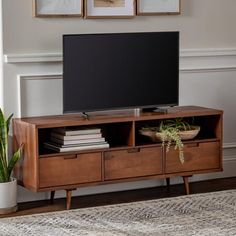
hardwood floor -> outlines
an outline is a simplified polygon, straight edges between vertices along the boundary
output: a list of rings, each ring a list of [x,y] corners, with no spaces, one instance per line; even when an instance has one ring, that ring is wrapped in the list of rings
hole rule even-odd
[[[170,185],[170,187],[165,187],[165,186],[153,188],[135,190],[118,192],[101,194],[85,196],[75,197],[72,198],[72,202],[71,209],[90,207],[112,204],[125,203],[135,201],[149,200],[154,199],[184,195],[185,193],[184,184],[180,184],[178,185]],[[50,200],[38,201],[23,203],[18,204],[19,209],[16,213],[8,215],[1,215],[0,218],[3,217],[21,216],[24,215],[42,213],[62,210],[66,209],[66,199],[55,199],[54,204],[50,205]],[[236,177],[232,178],[217,179],[205,181],[190,183],[190,193],[201,193],[232,189],[236,189]]]

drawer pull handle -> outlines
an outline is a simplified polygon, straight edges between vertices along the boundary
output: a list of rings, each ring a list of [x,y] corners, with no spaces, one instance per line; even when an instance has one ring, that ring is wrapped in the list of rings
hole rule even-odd
[[[140,152],[140,148],[135,148],[127,150],[128,153],[136,153]]]
[[[106,153],[105,152],[104,156],[106,160],[110,160],[114,158],[114,155]]]
[[[191,144],[187,144],[187,147],[199,147],[199,143],[193,143]]]
[[[65,155],[64,160],[76,159],[77,158],[76,154],[75,156],[66,156]]]

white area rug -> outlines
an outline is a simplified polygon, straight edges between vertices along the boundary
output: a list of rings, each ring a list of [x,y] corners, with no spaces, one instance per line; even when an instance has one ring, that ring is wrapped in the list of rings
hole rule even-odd
[[[236,190],[225,191],[177,197],[115,205],[88,208],[34,215],[0,219],[0,236],[7,236],[32,235],[36,236],[53,235],[60,236],[64,235],[95,236],[177,236],[187,236],[191,235],[208,236],[236,236]]]

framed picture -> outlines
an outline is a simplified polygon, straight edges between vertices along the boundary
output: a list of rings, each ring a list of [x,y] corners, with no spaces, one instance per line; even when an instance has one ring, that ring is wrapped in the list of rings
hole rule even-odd
[[[135,13],[135,7],[136,5],[134,0],[85,0],[85,18],[130,18],[134,17]]]
[[[137,15],[151,15],[170,14],[180,14],[181,4],[181,0],[137,0]]]
[[[39,17],[47,17],[72,16],[82,16],[83,14],[83,0],[33,0],[33,6],[34,16]]]

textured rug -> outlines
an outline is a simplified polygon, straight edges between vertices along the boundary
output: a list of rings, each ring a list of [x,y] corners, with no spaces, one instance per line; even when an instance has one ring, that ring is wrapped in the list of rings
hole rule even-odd
[[[230,190],[211,193],[199,194],[177,197],[114,205],[80,209],[27,216],[0,219],[0,236],[32,235],[36,236],[53,235],[59,236],[63,235],[96,236],[178,236],[199,235],[204,236],[221,236],[236,235],[236,190]]]

